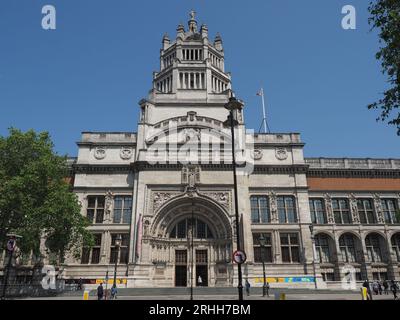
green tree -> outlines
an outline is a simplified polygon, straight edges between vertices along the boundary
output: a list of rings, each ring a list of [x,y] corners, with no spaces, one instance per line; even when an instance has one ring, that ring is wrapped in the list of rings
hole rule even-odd
[[[80,214],[80,205],[76,196],[72,191],[66,179],[68,175],[67,158],[57,155],[53,149],[53,144],[47,132],[37,133],[32,130],[25,132],[11,128],[7,137],[0,137],[0,243],[4,244],[6,240],[6,233],[15,232],[23,237],[19,243],[19,247],[22,253],[28,254],[33,253],[39,262],[43,254],[47,254],[53,257],[52,263],[61,263],[66,253],[69,252],[76,257],[83,245],[91,247],[93,240],[86,228],[88,224],[87,219]],[[40,247],[44,241],[45,253]]]
[[[398,135],[400,135],[400,112],[398,111],[400,102],[400,0],[377,0],[370,3],[369,8],[371,15],[369,22],[373,29],[379,30],[379,36],[380,48],[376,55],[377,60],[381,61],[382,72],[387,75],[389,85],[387,90],[383,93],[383,97],[376,102],[369,105],[368,109],[380,109],[380,114],[376,121],[386,121],[387,119],[388,124],[396,126]]]

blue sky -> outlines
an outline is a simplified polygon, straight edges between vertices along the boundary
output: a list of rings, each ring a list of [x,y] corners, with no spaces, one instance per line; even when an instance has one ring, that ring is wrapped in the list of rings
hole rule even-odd
[[[374,56],[379,47],[376,32],[371,32],[368,23],[367,0],[302,0],[253,0],[249,1],[227,0],[173,0],[145,1],[117,0],[113,1],[93,0],[0,0],[0,135],[6,135],[9,127],[50,132],[59,153],[74,156],[78,153],[76,144],[82,131],[135,131],[139,109],[137,102],[146,95],[151,87],[152,72],[158,70],[162,35],[166,32],[174,39],[178,23],[187,23],[189,9],[195,9],[199,23],[207,23],[212,39],[219,30],[223,40],[226,57],[226,70],[232,72],[234,92],[247,103],[245,113],[247,126],[258,130],[261,117],[261,100],[254,95],[262,84],[265,90],[270,126],[273,132],[300,132],[306,145],[305,156],[362,157],[400,157],[400,138],[396,135],[395,128],[376,122],[377,113],[366,109],[368,103],[374,102],[385,89],[386,81]],[[41,8],[48,3],[57,8],[57,31],[46,31],[41,28]],[[345,30],[341,29],[342,6],[352,4],[357,10],[357,30]]]

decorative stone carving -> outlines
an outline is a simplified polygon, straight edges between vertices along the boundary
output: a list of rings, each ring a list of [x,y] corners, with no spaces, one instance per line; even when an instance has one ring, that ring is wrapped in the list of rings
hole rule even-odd
[[[275,153],[276,158],[279,160],[286,160],[288,158],[288,154],[286,148],[280,147],[278,148],[276,148]]]
[[[107,222],[111,222],[111,214],[113,203],[114,198],[114,194],[109,190],[106,194],[105,199],[105,221]]]
[[[211,198],[222,206],[226,208],[227,209],[229,209],[230,205],[229,192],[204,192],[203,194]]]
[[[255,160],[259,160],[262,159],[263,153],[261,149],[254,149],[251,153],[251,158]]]
[[[201,139],[201,130],[199,129],[190,128],[186,128],[181,131],[181,137],[180,141],[181,143],[192,142],[200,141]]]
[[[174,194],[165,192],[155,192],[153,196],[153,210],[156,211],[166,202],[174,196]]]
[[[132,159],[131,158],[133,154],[133,152],[132,148],[122,147],[120,151],[120,155],[121,159],[126,160]]]
[[[193,166],[184,166],[182,169],[182,184],[185,184],[192,188],[196,186],[195,185],[200,183],[200,167],[198,166]]]
[[[377,218],[378,223],[383,224],[385,223],[383,215],[383,209],[381,199],[379,195],[375,193],[373,196],[375,210]]]
[[[327,192],[324,197],[325,207],[326,210],[327,220],[329,224],[333,224],[335,223],[333,211],[332,205],[332,201],[331,197]]]
[[[106,156],[106,148],[104,147],[96,147],[94,151],[94,156],[97,160],[101,160],[105,158]]]
[[[145,219],[143,223],[143,236],[146,237],[149,235],[150,224],[150,220],[149,219]]]
[[[271,215],[271,220],[272,222],[276,222],[278,221],[277,198],[276,193],[273,191],[272,190],[269,194],[269,198]]]
[[[349,200],[350,204],[351,215],[353,223],[360,223],[360,220],[358,211],[357,200],[354,194],[352,192],[349,196]]]

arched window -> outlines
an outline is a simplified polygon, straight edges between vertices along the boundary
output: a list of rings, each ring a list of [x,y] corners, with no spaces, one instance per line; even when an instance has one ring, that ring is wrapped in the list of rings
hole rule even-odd
[[[368,257],[370,262],[381,262],[383,261],[382,256],[382,251],[380,237],[378,234],[370,234],[366,237],[365,241]]]
[[[214,235],[208,225],[203,221],[199,219],[194,219],[192,224],[192,219],[188,218],[180,221],[174,226],[170,233],[170,238],[184,239],[189,236],[189,230],[192,230],[192,225],[193,225],[194,234],[194,238],[201,239],[213,239]]]
[[[394,234],[391,239],[392,249],[396,254],[397,260],[399,263],[400,261],[400,234],[398,233],[396,234]]]
[[[340,249],[342,258],[342,261],[345,262],[350,263],[357,262],[357,258],[355,240],[355,236],[351,234],[345,234],[340,237],[339,242]]]

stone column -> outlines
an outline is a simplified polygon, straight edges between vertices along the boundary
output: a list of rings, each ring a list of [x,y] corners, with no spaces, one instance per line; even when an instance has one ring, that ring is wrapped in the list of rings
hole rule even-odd
[[[367,276],[369,280],[372,280],[372,274],[371,263],[369,260],[367,251],[366,246],[365,240],[365,236],[364,232],[360,232],[361,241],[362,251],[361,255],[362,263],[362,268],[364,272]]]

